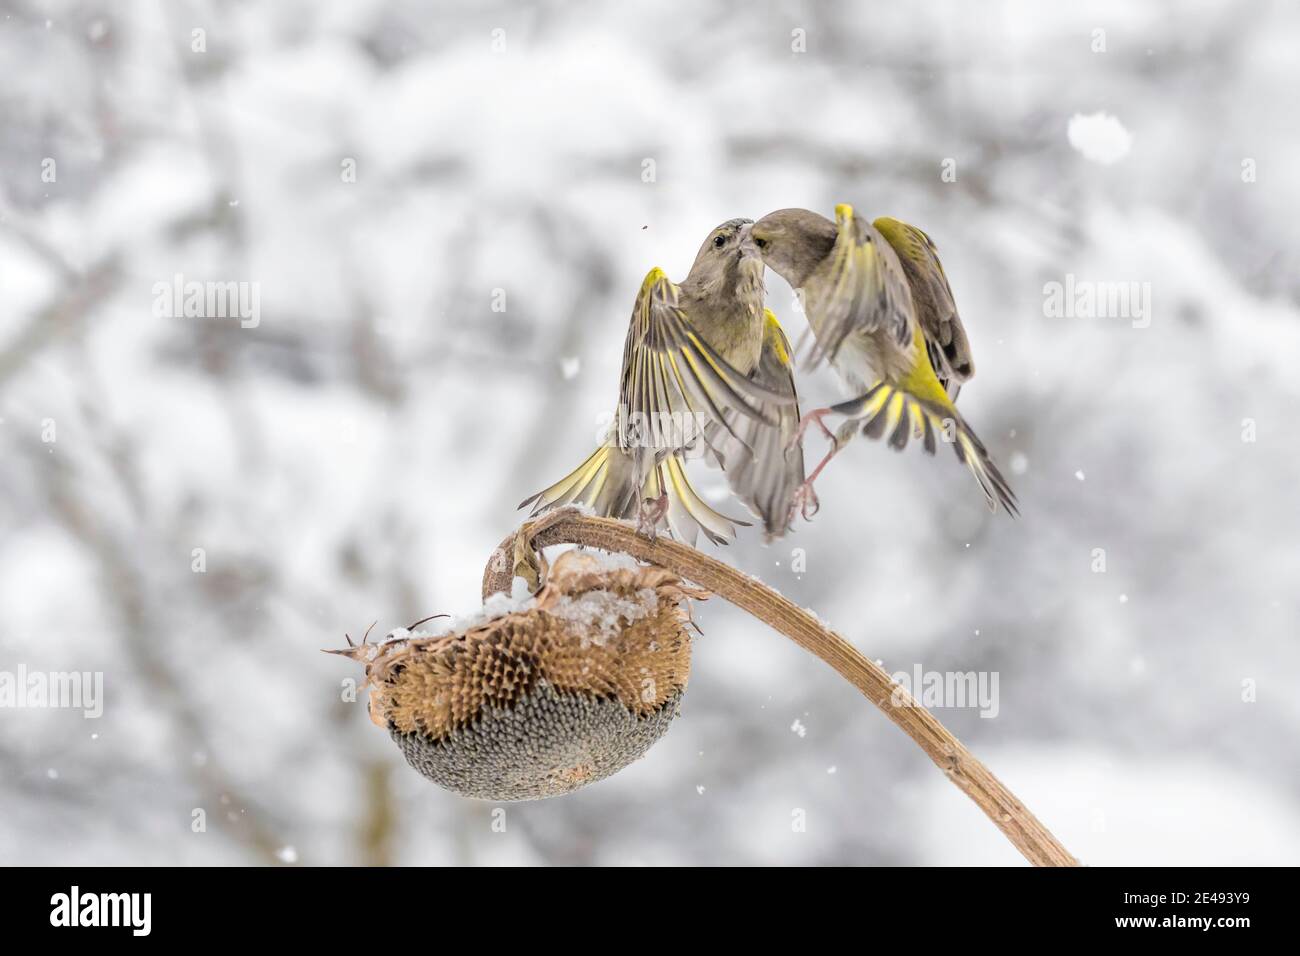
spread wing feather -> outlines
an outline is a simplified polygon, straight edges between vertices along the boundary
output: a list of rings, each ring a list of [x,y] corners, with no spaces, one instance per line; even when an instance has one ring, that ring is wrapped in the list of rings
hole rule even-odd
[[[856,333],[869,333],[884,328],[905,348],[911,339],[912,297],[903,268],[893,248],[870,222],[855,216],[851,206],[843,204],[836,206],[837,238],[817,280],[806,288],[806,309],[817,340],[808,360],[813,367],[825,359],[833,359],[847,338]]]
[[[792,497],[805,477],[802,446],[794,441],[800,421],[790,345],[774,313],[766,309],[764,319],[764,337],[759,361],[748,378],[760,385],[795,400],[779,407],[775,424],[755,417],[730,416],[732,433],[725,433],[716,425],[707,436],[708,442],[724,472],[732,491],[762,521],[767,538],[781,537],[787,530]]]
[[[731,367],[695,330],[679,304],[679,289],[657,268],[646,276],[635,305],[625,347],[620,399],[621,418],[618,439],[621,448],[630,449],[639,463],[659,460],[665,450],[692,449],[710,423],[719,423],[730,438],[737,435],[728,420],[734,415],[776,424],[779,408],[795,399],[748,378]],[[637,470],[644,476],[650,465],[640,463]]]
[[[957,310],[956,303],[934,243],[922,229],[890,217],[879,217],[873,223],[877,232],[882,235],[895,250],[909,285],[918,321],[925,339],[932,366],[951,398],[955,398],[960,386],[974,376],[974,367],[968,338]]]

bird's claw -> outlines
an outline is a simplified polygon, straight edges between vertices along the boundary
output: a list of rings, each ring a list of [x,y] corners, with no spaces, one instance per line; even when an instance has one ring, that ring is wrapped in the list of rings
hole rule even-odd
[[[787,518],[787,524],[792,524],[797,513],[802,515],[805,521],[809,521],[820,511],[820,503],[813,486],[812,481],[808,480],[799,485],[792,497]]]
[[[668,508],[668,497],[666,493],[657,498],[647,498],[642,500],[637,519],[637,533],[642,536],[652,541],[658,536],[656,529],[659,522],[666,515]]]

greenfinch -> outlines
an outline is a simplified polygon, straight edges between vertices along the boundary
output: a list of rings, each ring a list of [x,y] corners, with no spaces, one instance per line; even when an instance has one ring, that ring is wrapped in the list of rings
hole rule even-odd
[[[732,219],[713,229],[704,241],[685,280],[676,285],[657,267],[646,276],[635,302],[624,351],[617,411],[603,442],[575,471],[520,503],[534,514],[569,505],[583,505],[598,515],[637,520],[639,530],[650,535],[665,527],[677,538],[693,544],[700,533],[716,544],[727,543],[746,522],[719,514],[698,495],[687,478],[685,461],[700,456],[721,467],[733,492],[761,519],[768,536],[778,536],[788,529],[792,499],[804,481],[803,455],[797,439],[800,423],[790,346],[774,314],[764,308],[763,260],[750,235],[751,220]]]
[[[883,438],[900,451],[914,435],[933,456],[938,438],[952,444],[957,456],[974,474],[991,508],[1018,514],[1015,496],[986,449],[953,405],[959,388],[974,372],[969,344],[934,243],[922,230],[886,216],[869,223],[846,204],[837,205],[835,222],[806,209],[781,209],[754,223],[750,232],[767,266],[787,281],[800,297],[815,341],[809,360],[813,366],[826,359],[858,397],[805,415],[798,436],[814,421],[832,442],[829,452],[792,497],[791,513],[800,508],[808,518],[819,506],[812,484],[829,461],[860,430],[871,438]],[[843,425],[833,434],[822,420],[830,412],[847,416]]]

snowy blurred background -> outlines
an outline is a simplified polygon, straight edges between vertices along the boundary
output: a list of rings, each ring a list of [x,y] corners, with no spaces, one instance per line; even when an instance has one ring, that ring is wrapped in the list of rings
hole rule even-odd
[[[826,667],[718,600],[699,606],[694,674],[681,719],[644,761],[571,797],[508,807],[506,833],[492,832],[491,805],[464,801],[423,780],[343,690],[356,667],[320,653],[379,618],[379,633],[433,613],[473,610],[484,560],[518,518],[514,505],[585,457],[614,398],[627,319],[640,278],[655,264],[681,279],[709,228],[728,217],[847,202],[922,225],[938,244],[972,341],[978,373],[960,403],[1020,494],[1022,519],[987,514],[972,479],[953,461],[856,442],[820,482],[822,514],[771,547],[750,532],[722,555],[817,612],[888,669],[997,674],[997,716],[952,706],[937,714],[1088,864],[1292,863],[1300,853],[1300,561],[1297,514],[1300,334],[1297,7],[1289,3],[541,3],[113,3],[4,0],[0,29],[0,609],[0,672],[103,672],[103,716],[68,709],[0,708],[0,863],[705,863],[1020,864],[1018,853],[910,742]],[[1066,283],[1135,282],[1151,291],[1147,318],[1050,316],[1045,287]],[[258,321],[159,315],[159,293],[177,277],[257,289]],[[769,273],[770,301],[795,338],[803,327],[787,286]],[[801,382],[807,408],[840,395],[822,372]]]

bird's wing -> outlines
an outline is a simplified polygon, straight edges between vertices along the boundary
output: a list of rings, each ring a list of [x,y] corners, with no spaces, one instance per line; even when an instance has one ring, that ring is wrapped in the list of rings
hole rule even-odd
[[[974,369],[969,342],[956,307],[955,301],[934,243],[923,230],[888,216],[874,220],[873,226],[889,243],[897,254],[910,287],[918,321],[924,335],[932,366],[951,398],[955,398],[961,384],[973,377]]]
[[[850,334],[884,330],[906,348],[912,338],[913,305],[909,286],[896,252],[871,223],[855,215],[851,205],[841,204],[836,207],[837,237],[819,280],[805,288],[805,306],[817,340],[810,356],[810,365],[816,366],[823,359],[832,359]]]
[[[666,495],[668,508],[660,521],[681,541],[693,546],[700,532],[714,544],[725,544],[736,536],[736,526],[749,524],[719,513],[702,500],[686,477],[681,454],[667,454],[638,484],[634,474],[636,464],[632,454],[617,447],[611,439],[597,449],[576,469],[557,482],[522,501],[519,508],[532,506],[532,515],[572,505],[584,506],[597,515],[629,520],[638,519],[645,499],[656,500]]]
[[[775,425],[755,417],[729,416],[735,438],[715,426],[707,441],[724,471],[732,491],[762,520],[767,538],[781,537],[788,529],[788,518],[793,495],[805,477],[802,447],[795,440],[800,418],[794,379],[793,359],[790,345],[774,313],[765,309],[763,343],[759,361],[749,376],[751,381],[794,399],[792,403],[779,406]]]
[[[747,378],[725,361],[697,332],[679,305],[679,288],[657,267],[646,276],[634,307],[624,353],[617,441],[621,447],[632,449],[642,480],[648,472],[648,462],[661,460],[665,451],[693,448],[711,422],[721,423],[727,435],[736,437],[727,414],[777,423],[779,407],[793,402],[793,398]]]

